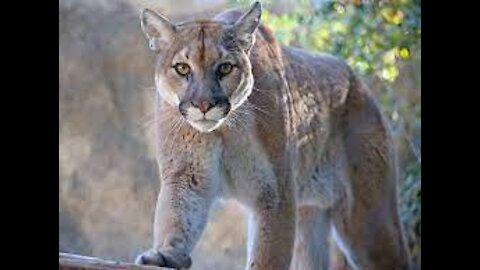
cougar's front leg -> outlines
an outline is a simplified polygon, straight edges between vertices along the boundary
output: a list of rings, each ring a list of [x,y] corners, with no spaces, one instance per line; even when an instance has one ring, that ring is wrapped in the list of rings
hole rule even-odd
[[[258,194],[253,207],[249,222],[248,259],[247,270],[288,270],[291,260],[294,242],[295,226],[295,204],[291,186],[276,189],[272,186],[268,185],[264,185]]]
[[[161,174],[162,182],[155,213],[153,249],[142,254],[136,260],[136,264],[147,264],[172,268],[189,268],[192,262],[189,255],[199,238],[206,224],[210,207],[218,191],[218,174],[213,172],[217,166],[215,159],[210,152],[199,157],[202,151],[197,148],[197,152],[171,158],[161,166]]]

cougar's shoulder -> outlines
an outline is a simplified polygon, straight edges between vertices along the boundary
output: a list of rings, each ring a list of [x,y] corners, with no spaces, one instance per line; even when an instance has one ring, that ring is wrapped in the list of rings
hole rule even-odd
[[[349,65],[341,58],[325,53],[314,53],[298,48],[282,46],[283,59],[290,88],[294,91],[298,91],[298,95],[302,96],[310,93],[314,94],[330,108],[335,108],[345,103],[346,98],[351,87],[352,81],[355,77]]]

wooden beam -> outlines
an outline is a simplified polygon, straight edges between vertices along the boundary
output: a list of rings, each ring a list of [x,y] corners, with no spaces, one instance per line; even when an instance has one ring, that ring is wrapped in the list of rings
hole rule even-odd
[[[115,261],[105,260],[100,258],[84,256],[66,253],[59,253],[59,270],[159,270],[165,268],[161,268],[152,266],[141,266],[135,265],[131,263],[127,263]]]

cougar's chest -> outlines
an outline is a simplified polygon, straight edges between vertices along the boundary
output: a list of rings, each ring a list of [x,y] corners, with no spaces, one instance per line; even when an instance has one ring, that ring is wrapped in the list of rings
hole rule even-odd
[[[221,150],[221,167],[224,173],[223,186],[223,197],[235,197],[241,201],[249,201],[250,197],[256,194],[263,184],[275,184],[274,174],[272,169],[272,165],[266,153],[257,137],[251,133],[246,133],[241,136],[226,136],[222,137]]]

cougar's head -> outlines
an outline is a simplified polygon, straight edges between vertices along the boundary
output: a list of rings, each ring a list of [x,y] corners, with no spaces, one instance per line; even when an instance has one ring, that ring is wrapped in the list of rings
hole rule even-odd
[[[192,127],[202,132],[210,132],[222,125],[232,111],[238,108],[250,95],[253,85],[252,67],[249,58],[250,51],[255,41],[255,33],[259,25],[261,16],[261,4],[257,1],[251,9],[234,22],[230,23],[211,20],[205,20],[174,24],[164,17],[146,8],[141,14],[141,26],[149,42],[149,48],[157,53],[157,59],[155,73],[155,80],[156,88],[161,97],[171,106],[175,106]]]

